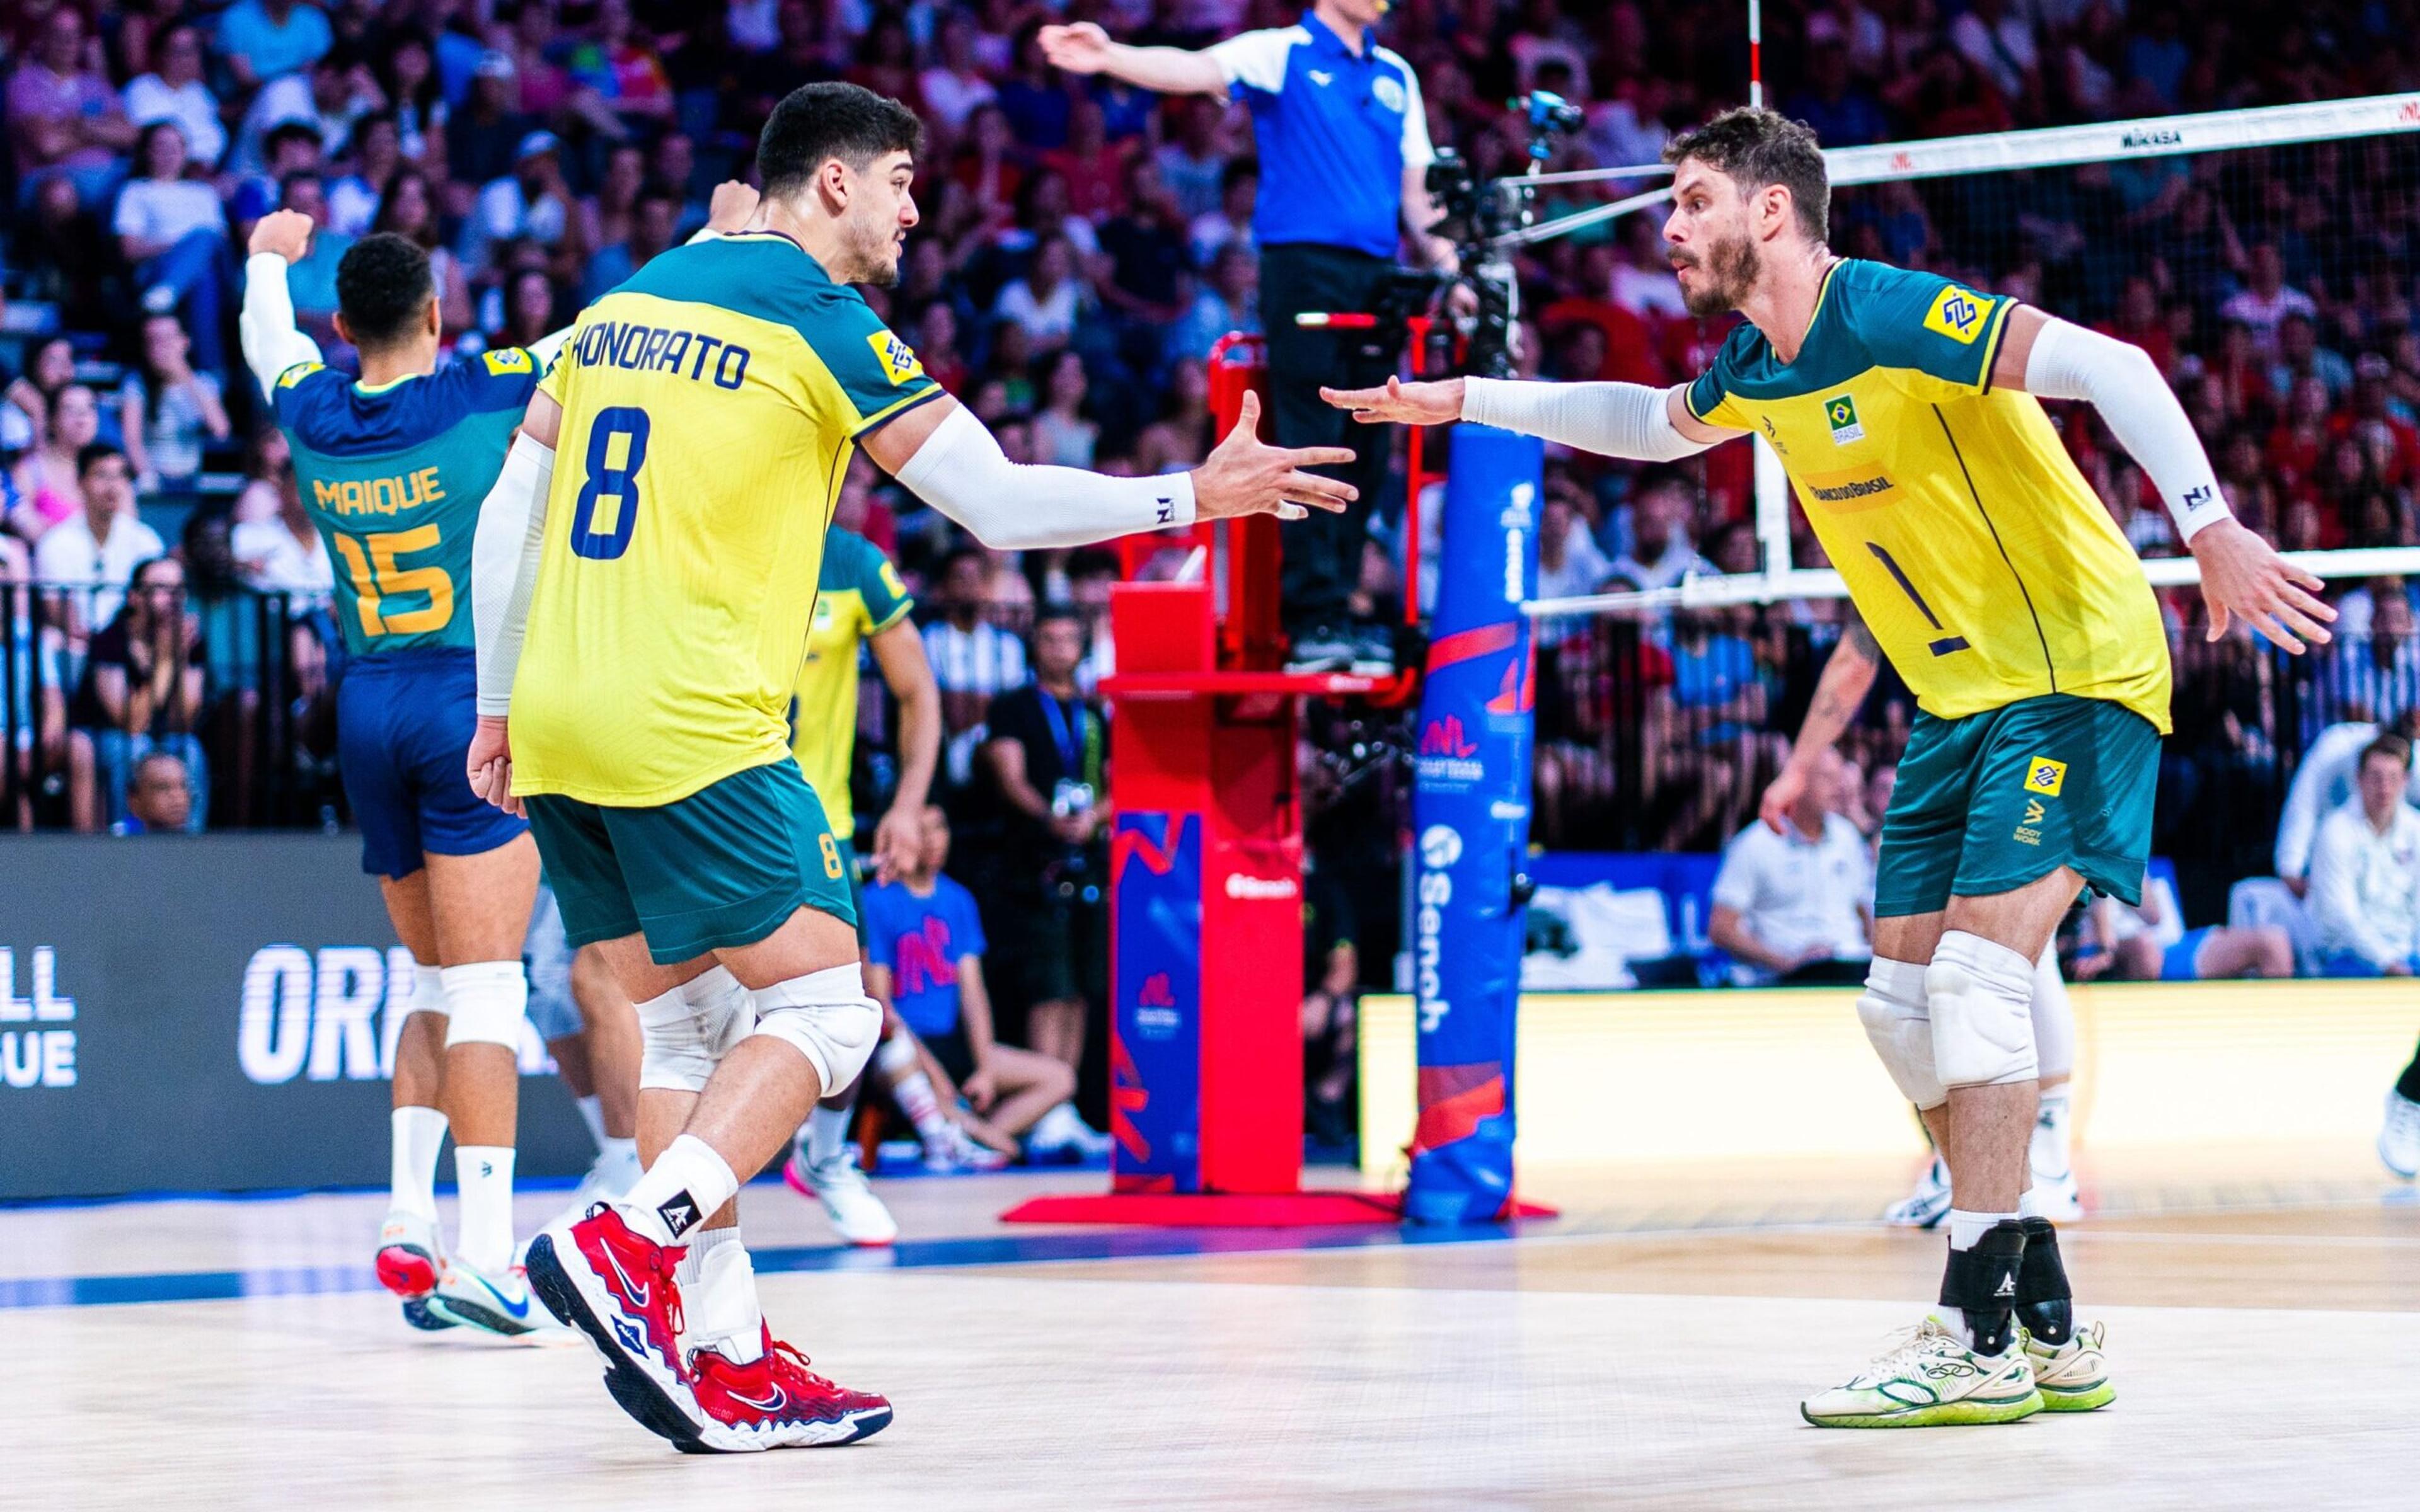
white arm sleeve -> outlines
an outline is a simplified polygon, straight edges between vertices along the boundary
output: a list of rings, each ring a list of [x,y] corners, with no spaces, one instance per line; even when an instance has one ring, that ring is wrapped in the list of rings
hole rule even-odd
[[[554,459],[553,450],[525,434],[517,436],[495,483],[482,505],[474,536],[473,558],[473,606],[476,646],[477,714],[488,717],[506,715],[541,558],[548,493]]]
[[[287,282],[287,261],[281,255],[265,253],[252,255],[246,262],[244,297],[239,322],[240,346],[244,360],[264,393],[271,392],[278,378],[297,363],[320,362],[322,355],[313,340],[298,329]]]
[[[2026,363],[2025,389],[2038,396],[2087,401],[2095,407],[2111,432],[2152,481],[2185,542],[2208,524],[2231,517],[2206,452],[2181,405],[2148,354],[2138,346],[2053,317],[2037,335]]]
[[[999,550],[1081,546],[1127,534],[1191,524],[1196,511],[1190,473],[1118,478],[1070,468],[1012,463],[982,423],[970,410],[954,409],[896,474],[900,484],[974,533],[985,545]]]
[[[1533,436],[1595,454],[1648,461],[1673,461],[1705,451],[1714,443],[1693,440],[1680,432],[1669,416],[1669,395],[1676,391],[1623,382],[1559,383],[1466,378],[1461,416],[1466,420]]]

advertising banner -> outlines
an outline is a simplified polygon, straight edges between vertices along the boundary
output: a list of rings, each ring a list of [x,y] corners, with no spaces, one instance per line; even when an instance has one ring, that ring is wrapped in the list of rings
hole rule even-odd
[[[388,1068],[414,987],[411,958],[396,942],[353,838],[311,833],[187,836],[11,836],[0,840],[0,1199],[380,1184],[388,1178]],[[577,1174],[594,1155],[585,1130],[525,1024],[519,1171],[535,1176]]]
[[[1464,423],[1454,428],[1433,633],[1420,707],[1415,761],[1412,949],[1418,1024],[1418,1105],[1404,1213],[1409,1222],[1448,1224],[1494,1218],[1510,1201],[1515,1119],[1512,1099],[1515,1014],[1525,918],[1513,887],[1528,850],[1535,664],[1533,631],[1520,606],[1535,594],[1538,567],[1536,530],[1544,445],[1534,439]]]

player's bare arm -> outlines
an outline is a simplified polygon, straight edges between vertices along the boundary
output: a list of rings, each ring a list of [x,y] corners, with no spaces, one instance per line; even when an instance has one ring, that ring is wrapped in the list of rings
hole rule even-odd
[[[1038,38],[1051,66],[1072,74],[1105,74],[1162,94],[1224,94],[1228,84],[1216,59],[1207,54],[1168,47],[1139,47],[1113,41],[1097,23],[1085,22],[1044,26]]]
[[[2180,534],[2201,566],[2203,594],[2210,613],[2209,640],[2217,640],[2237,618],[2290,653],[2328,641],[2335,610],[2316,596],[2321,579],[2286,561],[2264,540],[2231,517],[2200,441],[2180,404],[2147,353],[2134,346],[2023,306],[2012,309],[1992,377],[1995,385],[2045,396],[2093,403],[2113,434],[2151,479],[2178,523]]]
[[[1789,810],[1803,794],[1808,772],[1821,753],[1833,748],[1861,707],[1879,672],[1883,656],[1871,632],[1852,609],[1852,617],[1843,629],[1826,661],[1807,712],[1782,769],[1765,790],[1760,802],[1759,818],[1776,834],[1785,833]]]
[[[939,692],[923,650],[921,635],[913,623],[904,619],[873,636],[869,642],[877,667],[899,705],[897,731],[899,774],[892,801],[875,829],[873,856],[877,880],[888,882],[913,867],[923,843],[923,818],[937,766],[943,725]]]

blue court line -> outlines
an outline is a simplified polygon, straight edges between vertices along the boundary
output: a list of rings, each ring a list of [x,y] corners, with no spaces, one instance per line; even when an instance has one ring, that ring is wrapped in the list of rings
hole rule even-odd
[[[883,1250],[840,1246],[783,1247],[751,1251],[757,1273],[908,1270],[1151,1257],[1278,1252],[1510,1240],[1519,1232],[1514,1226],[1493,1224],[1412,1229],[1389,1224],[1289,1229],[1127,1229],[904,1241]],[[231,1271],[0,1279],[0,1310],[235,1300],[258,1297],[380,1291],[373,1268],[356,1264]]]

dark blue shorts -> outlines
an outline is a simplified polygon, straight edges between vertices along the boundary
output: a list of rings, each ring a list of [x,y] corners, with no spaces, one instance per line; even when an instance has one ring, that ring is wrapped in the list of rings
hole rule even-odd
[[[476,722],[474,652],[466,648],[437,647],[356,656],[348,661],[337,700],[339,761],[344,785],[363,835],[364,871],[397,879],[422,869],[424,853],[463,856],[495,850],[527,832],[527,823],[487,804],[471,789],[466,774],[467,748]]]

